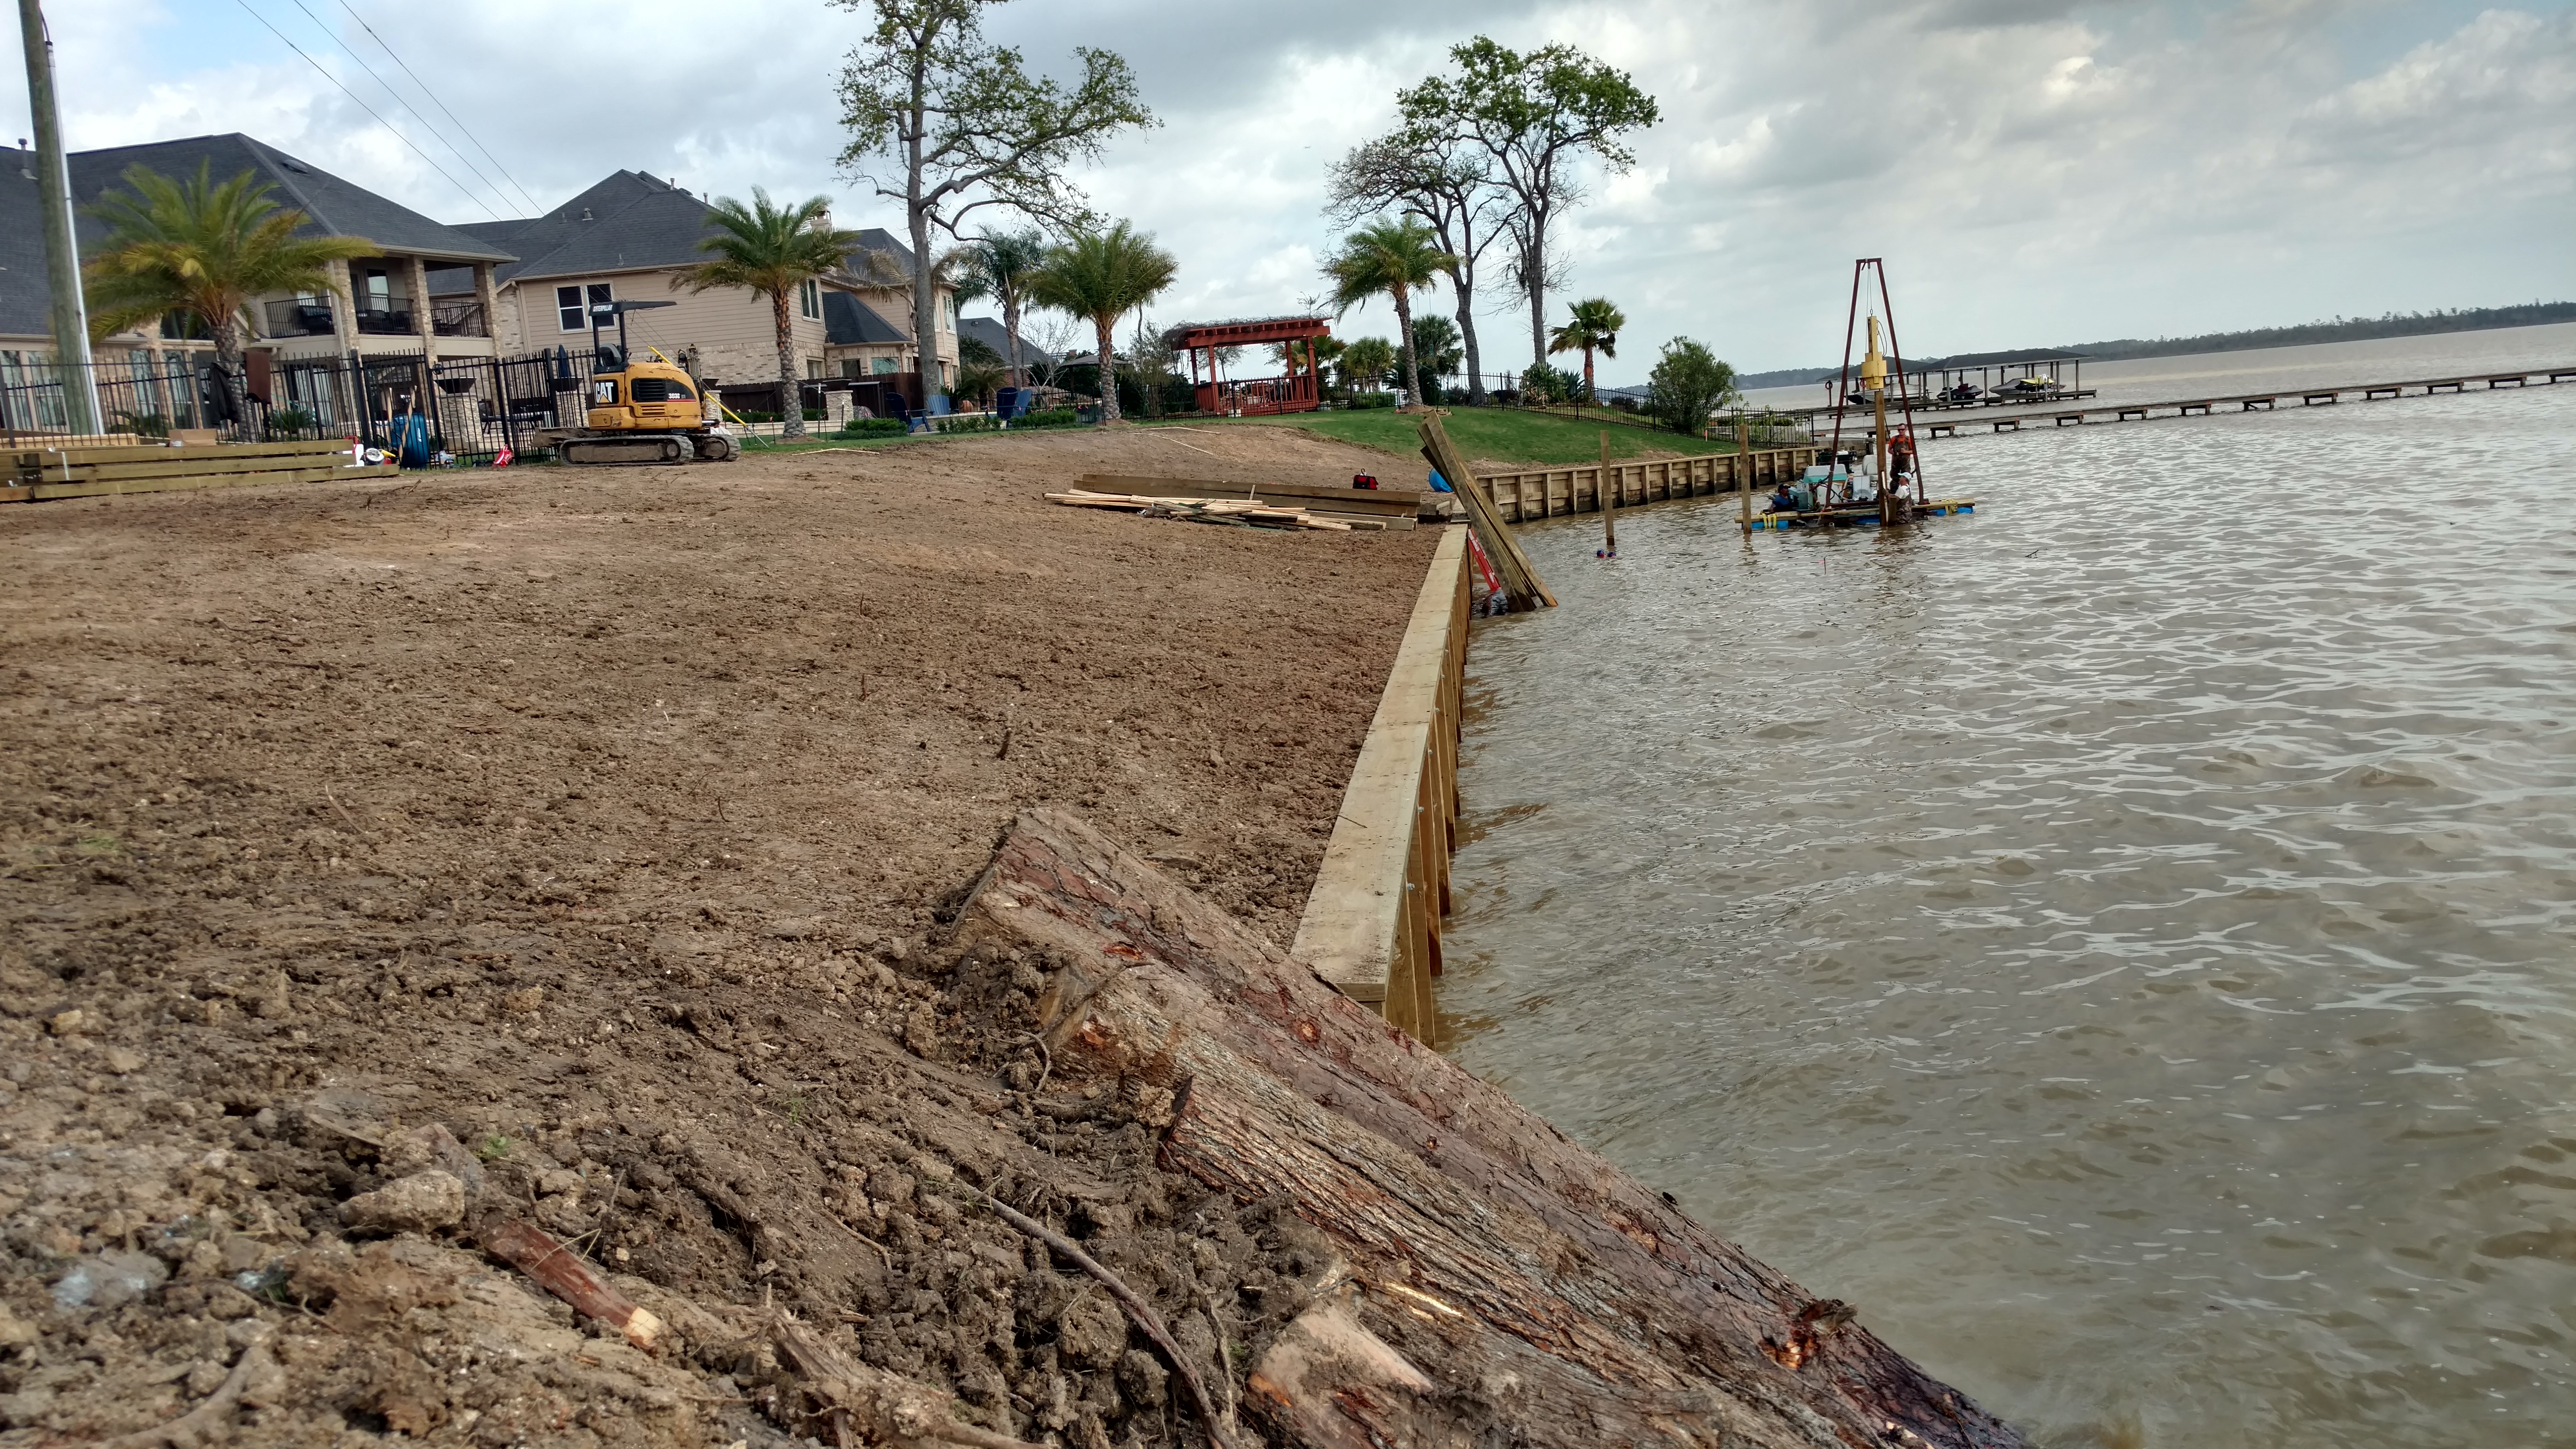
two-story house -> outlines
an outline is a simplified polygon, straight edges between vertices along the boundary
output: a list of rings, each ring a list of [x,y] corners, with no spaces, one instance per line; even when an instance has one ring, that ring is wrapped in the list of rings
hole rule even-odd
[[[621,170],[541,217],[461,225],[457,228],[517,256],[497,271],[497,325],[506,351],[517,354],[588,347],[593,307],[622,300],[674,304],[627,314],[629,341],[677,360],[688,356],[700,375],[731,384],[765,385],[779,375],[775,322],[769,299],[741,288],[695,293],[685,285],[687,271],[711,257],[700,245],[711,232],[708,202],[664,179]],[[791,307],[789,344],[800,377],[816,379],[911,372],[916,354],[909,328],[909,284],[891,285],[887,279],[909,273],[909,254],[882,231],[871,231],[869,246],[890,251],[892,271],[856,253],[841,273],[802,286]],[[945,378],[957,360],[953,296],[942,287],[943,328],[934,351]],[[432,296],[462,295],[467,280],[462,269],[430,278]]]
[[[111,228],[90,210],[111,192],[129,192],[124,173],[138,165],[179,182],[193,181],[201,165],[216,184],[248,172],[276,205],[306,214],[300,235],[365,237],[383,248],[377,256],[332,263],[328,290],[261,296],[249,307],[246,364],[253,396],[329,406],[331,399],[305,399],[295,383],[299,364],[342,364],[354,354],[363,359],[490,356],[495,348],[490,320],[494,267],[512,260],[510,254],[251,138],[237,133],[73,153],[68,159],[80,249],[86,254],[106,242]],[[0,383],[19,389],[51,354],[50,299],[33,154],[22,149],[0,161]],[[175,315],[104,339],[93,349],[106,377],[130,367],[137,377],[186,375],[212,354],[203,320]],[[433,299],[427,278],[434,271],[463,279],[454,295]],[[155,404],[167,416],[189,422],[190,399],[173,395]]]

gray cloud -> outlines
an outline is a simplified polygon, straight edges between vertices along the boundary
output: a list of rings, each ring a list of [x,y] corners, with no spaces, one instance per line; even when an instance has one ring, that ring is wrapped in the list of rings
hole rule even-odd
[[[1168,315],[1281,310],[1317,288],[1314,265],[1331,240],[1319,213],[1328,163],[1391,120],[1392,91],[1440,65],[1445,47],[1481,29],[1515,45],[1566,39],[1634,72],[1666,109],[1629,175],[1587,177],[1590,200],[1567,229],[1577,295],[1609,294],[1632,318],[1614,380],[1642,376],[1658,339],[1686,332],[1750,368],[1831,357],[1852,255],[1889,258],[1911,347],[1920,352],[2292,321],[2319,315],[2567,295],[2576,225],[2576,16],[2563,1],[2475,12],[2339,0],[2126,5],[1978,0],[1805,4],[1368,5],[1172,9],[1131,0],[1080,6],[1023,2],[993,10],[993,29],[1041,68],[1061,67],[1077,43],[1126,53],[1166,125],[1119,141],[1083,180],[1101,207],[1155,230],[1184,263]],[[832,193],[849,220],[890,221],[884,206],[832,172],[840,141],[832,81],[861,24],[850,12],[802,2],[714,10],[681,0],[636,0],[617,28],[565,0],[460,0],[434,8],[357,3],[542,203],[624,166],[716,192]],[[243,128],[444,218],[485,213],[233,8],[74,7],[56,1],[69,127],[80,146]],[[417,133],[285,0],[251,0],[389,115]],[[1528,327],[1494,296],[1488,365],[1523,363]],[[460,177],[461,164],[423,134],[420,144]],[[1392,321],[1364,311],[1350,325],[1384,332]]]

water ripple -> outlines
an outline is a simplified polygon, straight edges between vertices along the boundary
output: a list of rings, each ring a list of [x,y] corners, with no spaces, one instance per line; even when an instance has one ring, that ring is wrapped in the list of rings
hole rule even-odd
[[[1524,540],[1567,608],[1478,626],[1464,780],[1471,817],[1443,995],[1466,1062],[1818,1290],[1855,1301],[1878,1331],[2054,1445],[2425,1446],[2550,1440],[2576,1408],[2576,652],[2576,388],[1938,444],[1935,484],[1973,488],[1986,512],[1900,532],[1743,540],[1722,504],[1659,508],[1622,519],[1623,559],[1599,565],[1587,520],[1533,527]]]

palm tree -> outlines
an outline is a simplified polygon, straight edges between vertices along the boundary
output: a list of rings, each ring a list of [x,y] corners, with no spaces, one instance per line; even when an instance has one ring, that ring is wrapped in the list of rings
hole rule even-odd
[[[988,233],[971,244],[972,265],[983,291],[995,297],[1001,305],[1007,338],[1005,358],[1012,386],[1024,385],[1020,352],[1020,324],[1030,278],[1046,259],[1047,248],[1042,234],[1033,228],[1016,232]]]
[[[1172,256],[1122,219],[1107,230],[1082,233],[1048,251],[1045,262],[1030,274],[1025,288],[1030,302],[1089,320],[1095,327],[1100,391],[1100,425],[1105,427],[1118,419],[1112,329],[1119,316],[1152,300],[1170,285],[1178,267]]]
[[[1616,360],[1616,334],[1625,324],[1625,316],[1609,299],[1596,297],[1570,304],[1571,321],[1554,329],[1549,338],[1550,354],[1579,350],[1583,353],[1584,397],[1597,403],[1594,387],[1594,353]]]
[[[317,292],[339,295],[329,264],[382,253],[377,242],[356,237],[297,237],[310,218],[300,210],[280,208],[248,170],[219,185],[210,181],[210,163],[202,162],[194,178],[182,184],[135,164],[121,178],[134,194],[109,193],[90,210],[111,226],[109,238],[83,265],[92,333],[100,338],[176,311],[202,318],[213,339],[226,415],[240,417],[240,385],[249,305],[264,293]]]
[[[1422,396],[1412,332],[1411,296],[1416,292],[1433,290],[1440,275],[1458,259],[1438,250],[1435,235],[1426,224],[1410,216],[1393,220],[1380,219],[1344,237],[1342,250],[1324,268],[1338,316],[1379,293],[1389,296],[1397,313],[1399,346],[1408,396],[1418,405]]]
[[[858,233],[830,228],[827,198],[818,195],[792,207],[774,204],[763,188],[755,187],[750,208],[731,198],[718,198],[707,210],[713,233],[700,240],[698,249],[715,257],[687,270],[673,283],[698,293],[719,288],[747,288],[771,299],[784,423],[783,437],[804,436],[804,415],[793,341],[790,300],[803,285],[841,271],[845,256],[859,245]]]
[[[1367,390],[1376,391],[1383,387],[1386,373],[1397,361],[1397,350],[1383,338],[1366,337],[1350,341],[1339,352],[1339,367],[1344,383],[1356,393],[1364,383]]]

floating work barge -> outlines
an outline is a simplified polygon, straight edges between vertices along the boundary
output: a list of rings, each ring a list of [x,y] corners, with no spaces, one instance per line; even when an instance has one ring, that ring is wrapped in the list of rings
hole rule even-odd
[[[1793,528],[1879,526],[1883,521],[1880,508],[1874,502],[1864,506],[1848,506],[1819,511],[1793,512],[1786,511],[1753,515],[1746,527],[1753,531],[1785,531]],[[1906,518],[1973,513],[1977,501],[1969,498],[1931,500],[1912,506]]]

